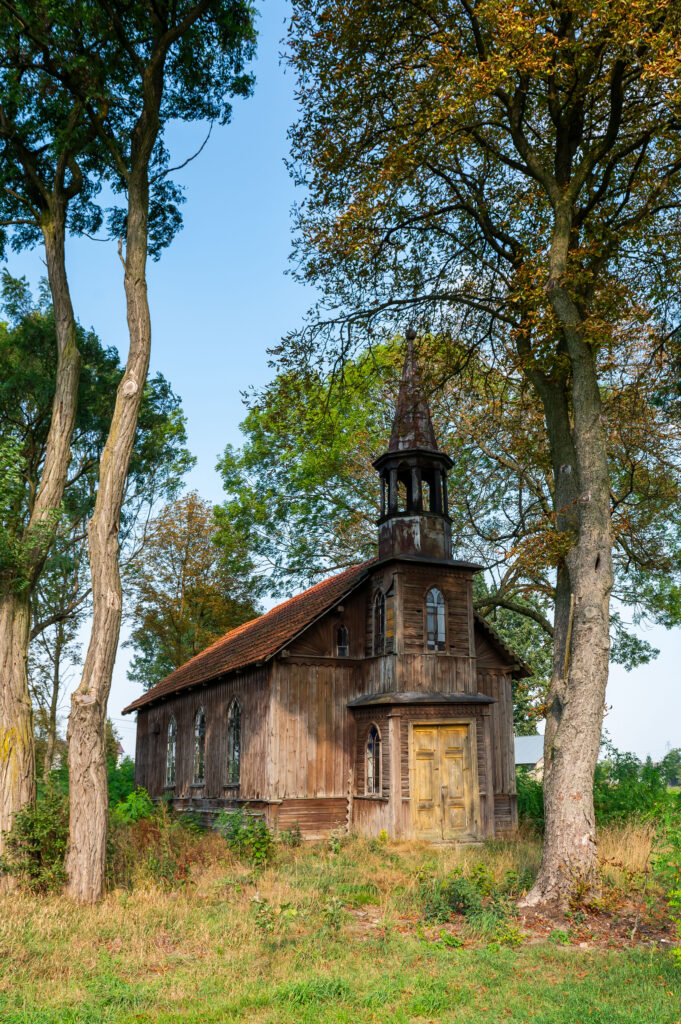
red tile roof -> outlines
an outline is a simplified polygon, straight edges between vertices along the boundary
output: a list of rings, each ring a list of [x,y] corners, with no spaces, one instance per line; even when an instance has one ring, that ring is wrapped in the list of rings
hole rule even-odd
[[[124,715],[157,699],[272,656],[319,616],[334,605],[363,579],[372,561],[355,566],[322,581],[306,591],[278,605],[265,614],[234,629],[166,677],[123,710]]]

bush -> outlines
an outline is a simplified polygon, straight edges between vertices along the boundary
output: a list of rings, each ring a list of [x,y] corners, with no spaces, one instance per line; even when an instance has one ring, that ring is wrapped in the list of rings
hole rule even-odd
[[[644,763],[632,753],[619,751],[606,740],[603,746],[608,756],[597,764],[594,780],[594,802],[597,824],[621,822],[638,817],[655,817],[663,814],[671,798],[662,774],[649,757]]]
[[[27,807],[15,815],[12,831],[6,834],[6,855],[0,859],[0,872],[16,877],[22,885],[34,892],[58,891],[66,880],[64,862],[68,837],[68,796],[57,787],[48,783],[42,789],[41,796],[34,807]]]
[[[543,787],[541,782],[531,776],[528,770],[524,768],[518,768],[516,774],[516,785],[519,822],[525,822],[538,831],[543,831],[544,823]]]
[[[654,844],[652,866],[654,872],[663,885],[667,893],[666,897],[671,919],[674,924],[678,939],[681,940],[681,807],[678,800],[668,806],[659,824]],[[678,963],[681,967],[681,948],[677,948],[673,952]]]
[[[216,845],[222,846],[221,841],[202,831],[200,835],[186,828],[180,816],[174,815],[162,801],[154,805],[144,790],[139,789],[115,809],[111,816],[107,860],[107,875],[109,884],[130,888],[137,882],[149,881],[168,889],[186,885],[190,880],[191,865],[205,863],[216,855]]]
[[[218,816],[215,827],[217,831],[226,841],[229,848],[238,856],[243,858],[256,865],[264,865],[271,860],[274,850],[273,836],[264,820],[255,816],[244,807],[230,811],[222,810]]]
[[[115,805],[111,813],[112,820],[128,824],[153,817],[156,811],[156,806],[143,787],[139,787],[127,795],[125,799]]]
[[[498,941],[515,943],[518,938],[516,930],[508,922],[516,911],[509,897],[495,881],[490,869],[485,864],[478,864],[473,869],[469,877],[457,871],[443,879],[433,879],[422,887],[422,906],[425,920],[441,923],[449,921],[454,915],[463,916],[471,931]]]
[[[134,761],[127,756],[121,760],[120,765],[116,766],[113,760],[108,760],[107,767],[109,802],[111,807],[123,801],[135,790],[134,775]]]

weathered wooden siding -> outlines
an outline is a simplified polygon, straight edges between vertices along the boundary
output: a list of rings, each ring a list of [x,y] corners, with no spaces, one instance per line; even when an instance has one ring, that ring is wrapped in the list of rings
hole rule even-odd
[[[403,585],[403,629],[404,633],[403,648],[405,654],[424,652],[426,641],[426,594],[433,585],[440,589],[446,601],[446,654],[470,656],[474,654],[473,643],[473,616],[471,599],[471,572],[432,566],[417,565],[409,568],[401,577]]]
[[[354,743],[353,727],[347,706],[348,701],[361,692],[358,688],[358,674],[353,664],[337,661],[333,664],[298,660],[291,657],[276,663],[273,668],[271,702],[268,713],[269,757],[269,796],[275,800],[346,796],[348,775]]]
[[[168,791],[177,799],[193,798],[197,801],[219,799],[266,800],[268,747],[266,726],[269,697],[269,667],[264,666],[173,696],[158,705],[140,709],[138,716],[136,757],[136,783],[144,786],[154,798]],[[241,780],[238,789],[227,786],[227,715],[230,703],[236,695],[241,705]],[[193,783],[194,755],[194,726],[196,715],[201,706],[206,714],[205,781],[201,787]],[[177,725],[176,758],[176,780],[172,791],[165,789],[165,778],[168,729],[171,716],[175,717]]]

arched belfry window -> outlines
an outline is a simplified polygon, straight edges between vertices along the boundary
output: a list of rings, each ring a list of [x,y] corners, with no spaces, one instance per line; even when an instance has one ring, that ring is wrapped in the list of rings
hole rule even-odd
[[[227,784],[231,786],[238,786],[240,782],[241,727],[241,709],[239,701],[234,697],[229,707],[227,729]]]
[[[378,655],[384,653],[385,639],[385,616],[386,606],[385,595],[381,592],[377,592],[374,602],[374,621],[373,644],[374,654]]]
[[[433,587],[428,592],[426,599],[427,651],[442,651],[446,650],[445,615],[445,600],[439,588]]]
[[[370,795],[378,795],[381,791],[381,740],[379,732],[376,726],[372,725],[368,734],[366,746],[366,793]]]
[[[166,773],[166,786],[171,787],[175,786],[176,762],[176,746],[177,726],[175,717],[171,716],[168,727],[167,742]]]
[[[337,657],[349,657],[349,637],[347,628],[342,624],[338,626],[336,633],[336,653]]]
[[[194,785],[203,785],[205,778],[205,753],[206,731],[206,717],[203,708],[199,708],[195,719],[194,734],[194,768],[193,781]]]

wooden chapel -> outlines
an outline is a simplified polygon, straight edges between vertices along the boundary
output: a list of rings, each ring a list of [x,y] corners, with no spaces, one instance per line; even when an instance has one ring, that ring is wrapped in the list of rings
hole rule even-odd
[[[284,829],[297,822],[304,836],[315,838],[342,827],[373,837],[383,830],[395,838],[472,841],[510,833],[517,825],[511,680],[531,674],[526,666],[472,607],[472,577],[481,567],[453,558],[447,487],[451,459],[438,448],[410,337],[388,450],[373,463],[381,479],[381,513],[378,523],[378,557],[333,576],[229,633],[135,700],[122,713],[137,712],[136,781],[156,799],[164,795],[179,809],[198,808],[208,817],[223,808],[244,805],[263,813],[271,827]]]

